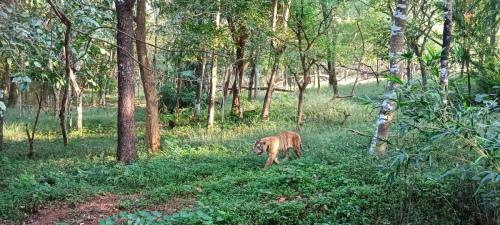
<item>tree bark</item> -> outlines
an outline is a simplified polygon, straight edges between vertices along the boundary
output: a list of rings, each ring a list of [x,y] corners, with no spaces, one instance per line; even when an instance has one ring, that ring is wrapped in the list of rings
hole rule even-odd
[[[232,94],[233,94],[232,103],[232,113],[235,115],[240,115],[240,119],[243,115],[243,110],[241,105],[240,96],[241,89],[244,72],[245,64],[244,58],[245,54],[245,47],[247,40],[249,36],[246,29],[245,25],[240,25],[237,29],[235,22],[230,18],[228,18],[229,24],[230,29],[232,33],[234,41],[236,42],[236,69],[234,79]]]
[[[76,77],[72,68],[71,49],[70,50],[71,42],[71,34],[72,24],[71,22],[64,13],[60,11],[57,7],[51,0],[47,0],[47,1],[56,15],[64,25],[65,25],[66,29],[64,37],[64,48],[66,80],[71,86],[77,99],[77,130],[81,131],[83,127],[83,113],[82,92],[77,82]],[[63,134],[63,140],[65,147],[67,144],[67,131],[65,131],[66,127],[61,124],[65,124],[65,115],[61,115],[66,112],[60,112],[61,126]],[[63,110],[66,111],[66,109]]]
[[[146,121],[146,141],[147,145],[151,150],[153,152],[158,152],[160,148],[160,131],[158,109],[158,100],[156,88],[156,84],[154,71],[151,71],[149,64],[146,42],[146,0],[137,0],[136,17],[136,38],[137,36],[136,45],[138,59],[140,63],[139,66],[142,84],[146,101],[146,110],[147,114]]]
[[[196,94],[194,110],[195,119],[197,120],[200,118],[201,114],[201,102],[203,87],[203,83],[205,78],[205,74],[206,58],[205,53],[201,53],[203,54],[199,57],[198,68],[198,77],[197,81]]]
[[[273,58],[273,64],[270,78],[268,80],[266,93],[264,99],[263,108],[262,112],[261,117],[263,121],[269,121],[270,108],[272,97],[274,90],[274,82],[276,75],[278,72],[280,60],[282,55],[287,46],[282,43],[278,43],[278,39],[272,38],[271,43]],[[273,7],[272,26],[272,30],[275,35],[277,34],[278,10],[278,2],[279,1],[275,0]],[[290,2],[289,0],[284,8],[283,19],[284,17],[283,23],[283,27],[286,32],[287,27],[289,12]]]
[[[4,116],[5,110],[4,112],[1,108],[0,110],[0,151],[4,150],[3,149],[3,144],[4,134],[3,130],[4,124]],[[0,102],[4,103],[4,96],[3,92],[4,92],[3,88],[0,88]]]
[[[275,77],[278,72],[278,69],[279,65],[278,64],[280,60],[277,58],[282,56],[280,55],[275,55],[274,58],[275,56],[274,62],[272,68],[271,75],[267,83],[267,88],[266,93],[264,99],[262,115],[261,116],[263,121],[269,121],[269,117],[271,101],[274,90],[274,83]]]
[[[252,65],[251,76],[249,80],[248,98],[249,101],[254,100],[254,98],[253,93],[255,92],[254,88],[256,88],[255,84],[256,78],[257,80],[258,66],[258,55],[259,55],[258,51],[256,51],[253,56],[252,59]]]
[[[327,64],[329,79],[329,84],[332,88],[334,93],[334,97],[335,97],[339,96],[338,83],[336,75],[336,41],[337,37],[335,23],[331,27],[331,31],[327,32],[327,35],[331,35],[331,43],[328,45],[327,50],[328,59]],[[328,8],[327,3],[326,1],[321,1],[323,17],[324,17],[325,21],[327,18],[332,16],[329,12]],[[333,21],[331,22],[334,23]]]
[[[117,158],[118,161],[127,164],[132,162],[136,159],[135,138],[135,122],[134,117],[135,113],[134,92],[134,62],[131,53],[133,50],[133,39],[131,38],[134,34],[133,29],[133,7],[136,0],[116,0],[117,31],[117,35],[116,39],[118,48],[117,49],[118,73],[118,119],[117,123],[118,133]]]
[[[397,106],[396,99],[396,90],[399,86],[397,83],[389,82],[388,86],[381,105],[381,108],[376,120],[376,129],[368,152],[373,156],[381,155],[385,153],[387,146],[387,142],[389,135],[389,129],[393,120]],[[404,33],[406,25],[408,4],[407,0],[396,0],[396,10],[392,19],[391,32],[390,51],[389,55],[390,59],[390,71],[391,75],[401,79],[403,72],[403,66],[399,59],[404,49]]]
[[[447,113],[448,97],[448,78],[449,74],[448,61],[450,50],[452,34],[451,35],[452,29],[452,0],[446,0],[444,6],[444,20],[443,39],[442,44],[443,42],[443,50],[441,55],[440,70],[440,78],[439,82],[441,86],[442,90],[443,106],[443,114],[445,117]]]
[[[208,129],[212,129],[214,124],[215,112],[216,95],[217,89],[217,73],[218,55],[219,39],[216,35],[213,40],[213,47],[211,75],[211,79],[210,94],[208,108],[208,114],[207,127]],[[217,11],[215,17],[215,28],[216,32],[218,31],[220,23],[220,0],[217,0]]]
[[[298,107],[297,116],[297,129],[300,131],[302,129],[303,123],[303,117],[304,99],[304,95],[306,87],[306,85],[303,86],[305,87],[299,87]]]
[[[13,77],[10,77],[10,85],[9,90],[8,105],[6,106],[14,108],[18,106],[19,104],[19,94],[18,90],[17,85],[14,81],[13,83]]]

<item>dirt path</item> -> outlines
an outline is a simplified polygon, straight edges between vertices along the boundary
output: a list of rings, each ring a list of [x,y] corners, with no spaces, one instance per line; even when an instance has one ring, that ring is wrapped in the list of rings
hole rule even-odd
[[[23,225],[54,225],[60,223],[83,225],[84,224],[99,224],[99,221],[120,212],[120,201],[127,200],[140,201],[143,197],[140,195],[132,195],[122,196],[107,194],[108,195],[99,196],[77,205],[73,207],[67,204],[64,204],[52,206],[39,210],[37,214],[31,216],[22,222]],[[194,208],[195,204],[195,199],[188,199],[174,198],[164,204],[159,204],[150,208],[138,209],[135,210],[158,211],[167,214],[173,214],[185,208]]]

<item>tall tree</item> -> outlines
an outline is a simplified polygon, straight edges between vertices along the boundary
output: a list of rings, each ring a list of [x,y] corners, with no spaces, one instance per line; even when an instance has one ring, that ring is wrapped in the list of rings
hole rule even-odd
[[[218,56],[218,52],[219,40],[218,35],[220,23],[220,0],[217,0],[216,4],[217,10],[215,17],[215,34],[212,45],[213,51],[212,57],[211,80],[210,92],[208,108],[208,115],[207,128],[209,129],[213,128],[215,113],[216,94],[217,88],[217,74]]]
[[[207,54],[203,53],[198,57],[198,61],[197,76],[198,74],[196,85],[196,92],[194,109],[194,113],[196,120],[197,118],[198,120],[201,115],[201,101],[203,88],[203,84],[205,79],[206,56],[206,55]]]
[[[448,100],[448,77],[449,71],[448,64],[448,60],[450,52],[450,48],[452,35],[451,33],[452,29],[452,0],[446,0],[444,6],[444,17],[443,40],[443,50],[441,54],[440,71],[440,84],[442,88],[442,95],[444,107],[443,110],[444,115],[446,115]]]
[[[152,152],[157,152],[160,148],[160,132],[158,106],[158,100],[156,88],[155,74],[151,70],[149,64],[146,41],[146,0],[137,0],[136,17],[136,38],[137,36],[136,42],[137,54],[139,61],[139,66],[146,102],[146,109],[147,113],[146,122],[146,135],[147,143]]]
[[[273,12],[272,16],[271,23],[272,30],[274,37],[271,38],[271,44],[273,61],[272,65],[271,74],[267,83],[267,88],[266,93],[264,98],[262,114],[261,116],[263,121],[268,121],[269,119],[270,108],[272,97],[274,90],[274,86],[275,78],[278,73],[280,61],[282,56],[286,49],[286,45],[279,41],[278,33],[282,33],[277,32],[278,26],[278,10],[279,2],[278,0],[274,0],[273,5]],[[283,28],[282,32],[285,33],[286,33],[288,25],[289,11],[291,0],[289,0],[283,7],[283,19],[281,27]]]
[[[135,122],[134,118],[135,114],[134,91],[134,62],[132,57],[133,47],[133,9],[135,0],[115,0],[117,21],[117,34],[116,32],[118,71],[118,117],[117,124],[118,132],[117,161],[124,163],[130,163],[136,159],[135,138]]]
[[[245,64],[245,49],[246,45],[249,35],[245,22],[240,20],[234,20],[232,14],[227,18],[229,25],[233,40],[236,46],[236,68],[232,90],[233,95],[232,98],[232,113],[236,115],[237,113],[242,118],[243,110],[241,104],[240,94],[242,86]]]
[[[66,28],[64,35],[64,46],[65,68],[65,91],[63,92],[63,96],[59,115],[60,121],[60,125],[62,130],[63,142],[65,146],[68,144],[67,130],[66,125],[66,112],[68,105],[68,101],[70,97],[70,89],[69,85],[71,85],[77,99],[77,129],[82,131],[83,121],[83,103],[81,90],[77,82],[77,80],[73,70],[73,66],[71,54],[71,35],[72,23],[64,13],[58,9],[58,8],[51,0],[47,0],[47,1],[56,15],[65,26]]]
[[[381,108],[376,120],[376,129],[369,149],[369,153],[374,156],[384,154],[387,147],[387,143],[389,135],[389,129],[393,120],[397,106],[396,99],[396,90],[399,86],[399,82],[389,81],[388,85],[382,101]],[[407,0],[396,0],[396,9],[392,17],[391,34],[389,58],[390,58],[390,75],[400,80],[401,80],[403,73],[403,64],[400,59],[404,49],[404,33],[406,25],[408,4]]]
[[[339,96],[338,83],[336,75],[336,58],[335,54],[336,48],[335,50],[336,45],[337,33],[334,21],[332,21],[331,28],[327,33],[329,37],[330,43],[327,48],[327,70],[329,77],[329,84],[332,88],[334,93],[334,97]],[[328,6],[328,1],[324,0],[321,3],[322,7],[322,11],[324,19],[327,20],[332,16],[332,10]]]

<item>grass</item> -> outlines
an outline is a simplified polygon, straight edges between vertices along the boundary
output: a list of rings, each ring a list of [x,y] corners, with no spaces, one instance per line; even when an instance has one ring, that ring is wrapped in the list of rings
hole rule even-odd
[[[115,163],[116,140],[116,108],[86,108],[84,115],[84,132],[70,132],[70,144],[63,148],[56,117],[43,113],[35,140],[36,160],[28,160],[26,156],[28,147],[24,132],[24,123],[32,121],[33,113],[8,110],[5,125],[5,150],[0,153],[0,219],[19,221],[51,202],[81,202],[93,196],[105,193],[122,194],[141,194],[141,201],[124,201],[120,204],[123,210],[133,211],[137,209],[162,204],[173,198],[194,199],[198,202],[197,208],[182,212],[186,223],[196,223],[213,221],[224,224],[401,224],[456,224],[462,219],[455,207],[461,199],[454,199],[454,194],[462,189],[455,186],[454,181],[439,182],[424,176],[414,178],[412,187],[408,187],[403,180],[392,186],[386,185],[387,177],[382,163],[367,156],[369,138],[350,133],[347,128],[354,129],[368,134],[372,134],[375,111],[356,98],[332,100],[330,91],[325,88],[320,91],[312,89],[307,91],[304,128],[301,132],[304,147],[303,158],[276,165],[267,170],[261,169],[266,159],[253,154],[252,145],[258,138],[295,128],[296,93],[276,93],[272,105],[270,122],[264,124],[259,120],[261,101],[243,103],[247,113],[242,120],[227,115],[223,128],[219,123],[212,133],[207,132],[203,126],[206,122],[188,123],[188,117],[182,118],[173,130],[162,130],[162,151],[148,161],[144,148],[144,109],[138,108],[136,117],[138,129],[137,142],[140,159],[132,165],[122,165]],[[383,90],[383,86],[369,83],[360,85],[357,89],[357,96],[367,95],[375,99]],[[344,110],[351,114],[346,123],[342,125]],[[342,86],[341,91],[348,93],[350,86]]]

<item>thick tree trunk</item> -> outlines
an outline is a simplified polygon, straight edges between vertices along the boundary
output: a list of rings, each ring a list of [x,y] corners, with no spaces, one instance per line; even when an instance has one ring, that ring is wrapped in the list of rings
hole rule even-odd
[[[208,110],[207,128],[212,129],[214,124],[215,112],[216,95],[217,89],[217,72],[218,56],[219,38],[215,37],[213,41],[212,67],[211,70],[211,79],[209,99]],[[217,30],[219,29],[220,21],[220,0],[217,0],[217,10],[215,18],[215,29]]]
[[[441,55],[440,70],[440,84],[442,89],[443,107],[443,114],[445,117],[447,113],[448,97],[448,78],[449,74],[448,61],[450,50],[451,42],[452,34],[451,36],[452,28],[452,0],[446,0],[444,6],[444,20],[443,39],[442,44],[443,42],[443,50]]]
[[[136,0],[116,0],[117,32],[116,40],[117,40],[118,80],[118,117],[117,126],[118,130],[117,161],[128,164],[132,162],[136,159],[135,138],[135,122],[134,117],[135,113],[134,92],[134,62],[129,52],[133,52],[133,39],[131,38],[134,34],[133,29],[133,7]]]
[[[203,89],[203,84],[205,77],[205,75],[206,57],[204,52],[199,58],[198,67],[198,77],[197,82],[196,93],[194,109],[194,115],[196,120],[200,119],[201,113],[201,101]]]
[[[160,131],[158,109],[158,101],[154,71],[151,71],[149,67],[149,62],[147,54],[146,37],[146,0],[137,0],[136,19],[136,36],[137,38],[136,43],[137,55],[140,63],[139,66],[142,84],[146,101],[146,110],[147,114],[146,121],[146,142],[151,151],[155,152],[159,151],[160,145]]]
[[[380,155],[385,153],[387,146],[387,142],[389,135],[389,131],[397,106],[396,101],[396,89],[400,86],[396,83],[390,81],[389,83],[381,105],[381,108],[376,120],[376,129],[369,149],[369,153],[374,156]],[[404,49],[404,33],[406,25],[408,4],[407,0],[396,0],[396,10],[392,20],[391,30],[390,53],[389,52],[390,60],[390,74],[401,79],[403,72],[403,66],[399,59]]]

